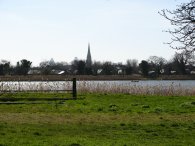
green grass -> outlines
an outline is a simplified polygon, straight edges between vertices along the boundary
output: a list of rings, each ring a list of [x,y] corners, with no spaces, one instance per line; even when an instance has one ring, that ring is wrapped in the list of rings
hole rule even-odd
[[[37,146],[89,146],[116,146],[143,145],[154,146],[158,145],[162,146],[195,145],[194,139],[195,135],[195,96],[177,97],[179,96],[139,96],[119,94],[79,94],[79,100],[70,100],[63,102],[58,101],[54,102],[48,101],[44,104],[36,104],[12,105],[0,104],[0,146],[30,145]],[[61,93],[16,93],[12,94],[1,94],[0,98],[11,97],[16,98],[41,97],[39,98],[50,97],[69,97],[69,95],[65,95]]]

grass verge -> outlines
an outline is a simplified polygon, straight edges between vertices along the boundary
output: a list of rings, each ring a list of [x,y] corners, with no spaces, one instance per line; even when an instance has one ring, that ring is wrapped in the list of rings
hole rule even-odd
[[[9,105],[4,104],[0,105],[0,146],[31,145],[36,146],[40,145],[45,146],[49,145],[54,146],[109,146],[150,145],[154,146],[159,145],[194,145],[195,129],[195,96],[136,96],[125,94],[80,94],[78,98],[85,98],[82,100],[69,100],[62,103],[58,103],[49,101],[45,104]],[[54,95],[50,93],[16,93],[12,94],[2,94],[0,98],[10,97],[17,98],[28,98],[33,96],[39,98],[50,97],[54,97]],[[56,97],[67,96],[60,93],[55,93]]]

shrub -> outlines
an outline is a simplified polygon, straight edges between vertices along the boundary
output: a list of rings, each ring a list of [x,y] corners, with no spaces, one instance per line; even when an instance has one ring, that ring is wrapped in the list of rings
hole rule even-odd
[[[109,111],[111,111],[115,112],[119,110],[119,107],[118,106],[114,104],[110,104],[109,107]]]
[[[143,105],[142,108],[150,108],[150,106],[148,105]]]

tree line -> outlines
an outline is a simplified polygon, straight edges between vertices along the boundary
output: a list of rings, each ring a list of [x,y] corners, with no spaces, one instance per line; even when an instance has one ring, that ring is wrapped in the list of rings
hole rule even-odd
[[[154,56],[150,56],[147,60],[143,60],[139,62],[135,59],[130,59],[125,62],[127,63],[114,63],[110,61],[102,62],[98,61],[94,61],[90,67],[86,66],[86,61],[84,60],[75,58],[71,63],[63,62],[56,62],[52,59],[47,61],[42,61],[38,66],[34,67],[32,66],[32,62],[26,59],[23,59],[17,62],[16,65],[12,65],[9,61],[5,60],[1,60],[0,65],[0,75],[21,75],[36,74],[49,75],[54,74],[77,75],[125,75],[140,74],[144,76],[153,76],[155,77],[163,74],[165,75],[178,74],[183,75],[190,74],[194,73],[195,69],[195,56],[190,53],[186,53],[175,53],[171,60],[168,61],[162,57]]]

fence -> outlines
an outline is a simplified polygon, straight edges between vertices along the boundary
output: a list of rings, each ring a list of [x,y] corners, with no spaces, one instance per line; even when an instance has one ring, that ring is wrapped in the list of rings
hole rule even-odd
[[[3,84],[1,84],[0,88],[0,92],[1,94],[8,93],[16,93],[23,92],[27,93],[38,92],[56,92],[71,93],[72,97],[68,98],[61,97],[47,98],[48,97],[40,98],[36,97],[28,98],[21,98],[5,97],[0,97],[0,101],[4,102],[11,101],[13,102],[14,101],[26,100],[31,101],[41,100],[41,101],[45,100],[49,101],[64,100],[68,100],[77,99],[77,83],[76,78],[72,78],[74,79],[67,79],[62,82],[72,82],[72,89],[57,89],[53,90],[49,89],[45,89],[39,90],[41,89],[35,89],[37,90],[30,88],[32,89],[21,89],[19,84],[19,87],[16,89],[11,88],[10,90],[10,88],[6,89],[5,88]],[[32,81],[28,81],[29,83]],[[19,83],[20,83],[21,82],[17,82]],[[48,80],[47,82],[49,82]]]

